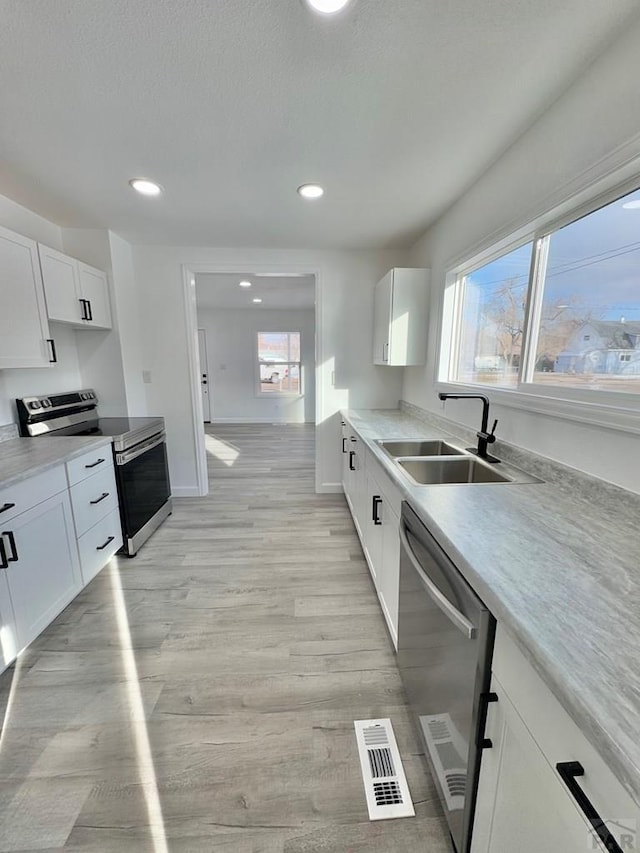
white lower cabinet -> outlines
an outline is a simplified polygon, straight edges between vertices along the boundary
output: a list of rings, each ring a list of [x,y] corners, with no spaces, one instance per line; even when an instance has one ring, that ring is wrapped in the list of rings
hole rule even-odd
[[[489,704],[485,736],[492,741],[492,748],[483,751],[472,843],[472,853],[539,853],[543,851],[605,851],[605,847],[595,835],[576,797],[557,769],[576,762],[584,772],[574,780],[623,851],[639,849],[637,831],[640,826],[640,812],[629,795],[500,625],[497,631],[493,668],[492,689],[498,700]]]
[[[66,491],[51,497],[13,518],[1,532],[7,565],[4,569],[13,611],[15,630],[15,648],[18,652],[27,646],[81,590],[82,584],[69,496]]]
[[[119,512],[117,508],[83,534],[78,540],[78,544],[83,581],[85,585],[96,576],[122,545],[122,535]]]
[[[345,473],[346,483],[345,493],[358,534],[362,538],[365,513],[364,509],[365,489],[365,448],[361,439],[354,433],[350,433],[347,438],[346,445],[347,450],[346,457],[346,469]]]

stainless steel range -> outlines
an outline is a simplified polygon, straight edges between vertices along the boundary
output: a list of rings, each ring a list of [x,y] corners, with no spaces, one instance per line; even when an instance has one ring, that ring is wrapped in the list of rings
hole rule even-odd
[[[112,440],[125,553],[133,557],[145,541],[172,511],[172,503],[167,461],[164,419],[159,417],[98,417],[98,397],[91,388],[79,391],[16,399],[21,435],[34,437],[46,435],[59,436],[95,434],[109,436]]]

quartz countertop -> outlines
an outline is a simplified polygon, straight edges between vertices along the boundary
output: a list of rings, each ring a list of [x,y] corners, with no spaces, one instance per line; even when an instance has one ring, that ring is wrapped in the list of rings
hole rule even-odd
[[[382,438],[453,438],[451,433],[397,410],[347,411],[343,413],[472,586],[503,625],[577,725],[636,801],[640,805],[640,584],[638,518],[638,496],[592,479],[588,488],[564,487],[561,482],[419,486],[413,485],[374,440]],[[545,478],[538,469],[530,472]]]
[[[0,490],[9,487],[51,468],[64,463],[91,450],[109,446],[112,439],[104,436],[41,436],[34,438],[14,438],[0,443]]]

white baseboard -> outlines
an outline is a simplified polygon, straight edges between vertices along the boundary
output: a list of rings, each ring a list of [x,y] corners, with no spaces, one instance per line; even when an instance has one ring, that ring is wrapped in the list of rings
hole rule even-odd
[[[191,487],[186,486],[180,487],[172,486],[172,497],[174,498],[197,497],[201,497],[199,489],[195,486]]]
[[[227,423],[236,424],[289,424],[315,423],[315,421],[292,421],[287,419],[269,418],[248,418],[237,417],[233,418],[214,418],[210,424],[223,424]]]
[[[327,493],[343,493],[343,488],[341,483],[321,483],[316,485],[316,493],[320,494]]]

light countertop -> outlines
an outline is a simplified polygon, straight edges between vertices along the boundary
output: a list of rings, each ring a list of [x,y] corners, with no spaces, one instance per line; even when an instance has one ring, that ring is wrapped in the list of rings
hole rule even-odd
[[[451,433],[397,410],[344,411],[343,413],[484,602],[506,628],[545,682],[639,805],[640,801],[640,583],[638,517],[638,497],[593,480],[583,491],[558,481],[526,484],[493,484],[414,486],[374,440],[381,438],[450,438]],[[544,471],[529,470],[544,479]]]
[[[110,446],[111,438],[104,436],[41,436],[36,438],[14,438],[0,443],[0,489],[4,489],[94,449]]]

